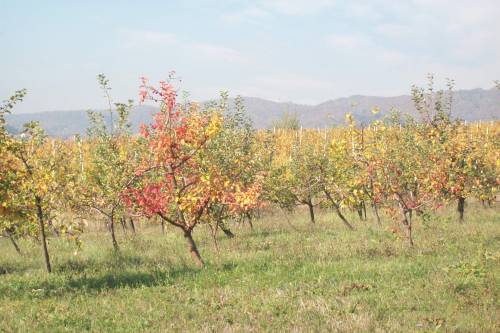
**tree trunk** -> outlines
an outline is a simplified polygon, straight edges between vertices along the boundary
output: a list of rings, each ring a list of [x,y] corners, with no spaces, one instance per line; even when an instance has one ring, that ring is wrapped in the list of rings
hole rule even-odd
[[[188,249],[191,255],[197,266],[202,267],[205,265],[201,257],[193,238],[192,237],[192,232],[191,230],[189,231],[184,231],[184,236],[186,239],[188,245]]]
[[[405,228],[406,235],[410,246],[413,247],[414,243],[413,242],[412,235],[412,231],[411,214],[409,218],[408,218],[406,212],[403,212],[403,220],[402,222]]]
[[[35,197],[35,201],[37,209],[37,215],[42,243],[46,267],[48,273],[52,272],[50,260],[48,249],[46,236],[45,231],[45,227],[44,223],[43,214],[40,197],[36,196]]]
[[[312,200],[310,200],[306,203],[309,209],[310,219],[311,223],[315,223],[315,218],[314,207],[312,203]]]
[[[219,220],[218,225],[220,228],[228,238],[234,238],[235,236],[230,229],[226,227],[222,221],[220,221]]]
[[[354,230],[354,228],[343,215],[340,210],[339,206],[335,203],[333,205],[336,212],[338,216],[342,221],[345,225],[347,227],[351,230]]]
[[[120,225],[121,223],[123,233],[126,234],[126,219],[123,217],[121,217],[120,220]]]
[[[250,214],[251,213],[246,212],[246,216],[248,220],[248,222],[252,231],[253,231],[253,227],[252,218]]]
[[[133,233],[134,235],[136,234],[136,230],[135,225],[133,218],[129,218],[129,222]]]
[[[117,251],[119,250],[118,244],[116,238],[115,231],[115,227],[114,218],[112,215],[110,218],[110,229],[112,240],[114,250]]]
[[[381,225],[381,222],[378,210],[377,204],[374,201],[373,206],[374,211],[377,221],[378,225]]]
[[[363,221],[363,213],[362,206],[363,205],[359,204],[356,210],[357,210],[357,211],[360,221]]]
[[[48,227],[47,231],[48,231],[52,229],[53,233],[57,236],[56,237],[60,238],[61,236],[60,232],[54,227],[52,221],[49,219],[47,222],[47,227]]]
[[[334,201],[329,192],[325,190],[324,192],[327,197],[332,204],[339,218],[341,219],[345,226],[349,228],[350,230],[354,230],[354,228],[347,220],[343,215],[340,210],[340,208],[338,204]]]
[[[365,201],[362,201],[362,207],[364,216],[364,220],[367,221],[367,217],[366,206]]]
[[[166,231],[165,226],[165,222],[162,218],[161,220],[161,229],[162,235],[165,235],[166,232],[165,229]]]
[[[465,198],[463,197],[459,197],[458,201],[457,210],[459,214],[459,222],[463,222],[464,218],[465,200]]]
[[[9,238],[9,239],[14,247],[16,251],[19,255],[22,255],[22,252],[19,247],[13,235],[9,232],[5,232],[5,237]]]

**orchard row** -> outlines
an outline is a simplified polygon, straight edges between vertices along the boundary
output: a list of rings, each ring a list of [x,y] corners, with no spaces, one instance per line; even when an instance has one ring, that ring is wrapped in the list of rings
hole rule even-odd
[[[425,219],[432,211],[450,203],[457,205],[457,220],[464,220],[465,201],[473,198],[488,204],[494,204],[500,180],[500,123],[468,124],[452,118],[452,91],[436,92],[432,89],[413,88],[413,101],[421,116],[418,121],[394,111],[372,124],[359,124],[347,113],[345,127],[332,129],[301,129],[295,122],[283,121],[277,129],[255,131],[245,113],[241,99],[236,98],[232,104],[224,93],[219,101],[203,105],[178,101],[175,87],[168,81],[162,81],[157,88],[142,78],[139,101],[156,103],[159,109],[149,125],[142,125],[139,136],[132,134],[128,118],[133,103],[115,103],[107,115],[89,112],[90,125],[86,136],[66,140],[49,138],[37,123],[28,123],[21,135],[11,135],[6,131],[5,117],[27,92],[19,91],[0,107],[0,233],[11,240],[18,251],[17,237],[30,237],[41,242],[47,270],[51,271],[47,235],[51,233],[75,239],[83,232],[82,222],[100,215],[109,228],[114,249],[119,250],[114,228],[118,222],[156,218],[181,230],[194,260],[201,267],[204,263],[192,235],[198,225],[207,224],[214,235],[220,230],[232,238],[231,222],[241,219],[252,219],[257,212],[267,206],[291,210],[300,205],[308,206],[311,222],[315,223],[315,209],[319,206],[329,208],[347,228],[355,230],[355,224],[346,217],[346,210],[356,211],[363,221],[369,208],[379,222],[382,210],[404,229],[409,244],[413,246],[412,225],[415,215]],[[99,74],[99,83],[112,105],[107,78]],[[67,218],[69,211],[74,218]]]

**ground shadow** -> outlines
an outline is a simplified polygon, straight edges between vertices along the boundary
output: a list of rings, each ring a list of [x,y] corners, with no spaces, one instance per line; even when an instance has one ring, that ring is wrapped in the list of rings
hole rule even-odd
[[[26,297],[40,299],[38,298],[60,297],[74,293],[96,293],[108,290],[114,290],[122,288],[136,288],[173,285],[179,281],[184,281],[187,279],[194,278],[203,270],[193,267],[183,266],[172,269],[159,269],[148,271],[142,270],[112,270],[102,274],[98,274],[90,276],[85,273],[73,276],[71,275],[61,279],[61,275],[50,276],[42,281],[24,284],[16,283],[14,288],[9,288],[9,286],[3,286],[0,290],[0,298],[17,298]]]
[[[123,271],[107,273],[100,276],[93,276],[91,277],[85,276],[74,279],[70,279],[66,285],[70,288],[68,289],[77,290],[100,291],[121,288],[129,288],[150,287],[162,285],[171,285],[180,279],[184,279],[195,276],[199,273],[200,269],[188,267],[182,267],[172,270],[155,270],[150,272],[140,271]]]

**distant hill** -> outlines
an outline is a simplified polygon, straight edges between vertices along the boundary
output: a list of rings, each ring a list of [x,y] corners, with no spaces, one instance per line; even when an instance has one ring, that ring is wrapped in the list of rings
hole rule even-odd
[[[357,121],[365,124],[382,117],[393,108],[413,116],[418,116],[410,96],[406,95],[391,97],[383,97],[354,95],[350,97],[331,100],[314,106],[291,103],[279,103],[257,98],[245,98],[245,104],[248,112],[257,128],[267,128],[285,112],[297,113],[303,127],[313,128],[344,124],[345,114],[351,112]],[[455,91],[453,98],[453,116],[467,121],[492,120],[500,119],[500,90],[496,89],[485,90],[481,89]],[[373,107],[379,107],[382,111],[374,116],[371,111]]]
[[[9,125],[7,125],[6,128],[7,132],[11,133],[12,134],[17,134],[19,133],[18,129]]]
[[[252,97],[245,97],[244,102],[248,114],[253,121],[256,128],[269,128],[275,120],[279,119],[284,113],[297,113],[303,127],[310,128],[321,128],[343,124],[345,114],[351,112],[358,121],[366,124],[388,113],[391,108],[396,108],[402,112],[417,116],[410,96],[406,95],[391,97],[363,96],[357,95],[352,97],[333,99],[317,105],[306,105],[289,102],[278,102]],[[47,111],[38,113],[12,114],[7,116],[7,122],[11,131],[19,131],[24,123],[34,120],[39,121],[49,135],[67,137],[76,134],[85,134],[88,123],[86,111]],[[500,119],[500,91],[496,89],[485,90],[481,89],[455,91],[454,95],[453,116],[469,121],[477,121],[496,120]],[[135,132],[141,123],[148,123],[156,109],[149,106],[137,106],[131,113],[130,119]],[[372,107],[379,107],[382,111],[375,116],[371,112]]]
[[[77,134],[84,135],[89,125],[87,110],[80,110],[76,111],[48,111],[36,113],[11,114],[6,116],[9,131],[13,130],[19,132],[22,128],[24,124],[30,121],[39,121],[41,125],[47,132],[50,136],[68,137]],[[141,123],[147,123],[151,121],[151,117],[157,109],[149,106],[136,106],[130,115],[130,121],[133,127],[133,131],[138,131],[138,128]],[[109,124],[110,120],[107,112],[102,111],[105,119]]]

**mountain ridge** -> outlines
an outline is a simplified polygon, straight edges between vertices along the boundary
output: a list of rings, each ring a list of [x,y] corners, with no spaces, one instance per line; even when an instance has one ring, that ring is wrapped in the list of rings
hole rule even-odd
[[[243,97],[246,112],[252,120],[256,128],[268,128],[285,113],[296,113],[302,126],[308,128],[322,128],[344,124],[344,115],[350,111],[358,122],[366,124],[380,118],[394,108],[414,116],[418,116],[410,95],[402,95],[385,97],[379,96],[353,95],[351,96],[332,99],[313,105],[290,102],[278,102],[256,97]],[[39,121],[48,134],[53,136],[68,137],[75,134],[85,135],[88,124],[87,110],[57,110],[32,113],[11,114],[6,117],[7,123],[12,131],[20,131],[23,124],[29,121]],[[452,112],[453,116],[468,121],[484,121],[500,119],[500,90],[476,88],[468,90],[459,90],[454,92]],[[129,117],[135,132],[141,123],[147,123],[151,122],[151,116],[158,108],[146,105],[134,106]],[[380,108],[381,112],[375,116],[370,110],[374,107]],[[106,111],[98,110],[102,112],[106,115]],[[233,98],[229,101],[232,105]]]

